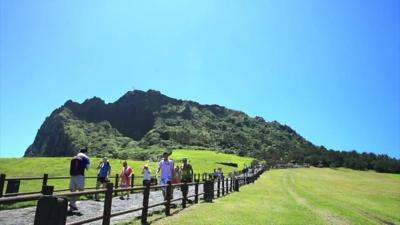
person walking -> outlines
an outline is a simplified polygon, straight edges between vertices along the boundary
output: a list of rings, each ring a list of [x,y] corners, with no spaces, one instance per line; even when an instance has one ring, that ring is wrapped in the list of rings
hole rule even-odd
[[[174,176],[173,174],[172,184],[176,184],[181,183],[181,168],[178,166],[176,166],[174,170]]]
[[[174,175],[174,161],[169,159],[169,154],[168,152],[164,152],[163,154],[163,158],[159,163],[157,172],[157,176],[161,170],[160,185],[167,185],[169,181],[170,182],[171,182]],[[162,190],[164,198],[165,201],[166,199],[166,190],[165,186]],[[171,196],[172,198],[172,194],[171,192]]]
[[[188,163],[188,159],[187,158],[183,158],[182,161],[183,163],[181,171],[182,177],[182,182],[186,182],[188,183],[192,182],[193,178],[193,170],[192,165]]]
[[[191,164],[188,163],[188,159],[187,158],[183,158],[182,161],[183,163],[181,171],[182,177],[181,182],[186,183],[191,183],[193,180],[193,169],[191,165]],[[187,196],[188,192],[188,187],[187,185],[183,185],[181,188],[181,189],[183,196]],[[192,202],[189,198],[188,201],[189,203],[193,203]]]
[[[123,163],[123,167],[120,175],[121,181],[121,188],[129,188],[130,186],[131,177],[133,173],[133,169],[132,168],[128,166],[127,161],[124,161]],[[123,200],[124,200],[124,192],[122,192],[121,195],[120,199]],[[129,191],[126,191],[127,199],[129,199]]]
[[[88,170],[90,167],[90,158],[84,153],[87,153],[87,148],[82,148],[78,154],[70,161],[70,191],[73,192],[79,191],[83,191],[85,186],[85,170]],[[79,197],[77,196],[74,196],[70,197],[70,204],[69,202],[70,211],[74,211],[79,209],[77,208],[76,202]]]
[[[107,158],[105,156],[102,161],[97,168],[98,170],[97,180],[96,185],[96,189],[99,189],[100,187],[104,188],[106,183],[109,182],[108,177],[110,176],[111,170],[111,166]],[[95,195],[95,200],[98,201],[99,201],[99,195],[97,192]]]
[[[151,170],[150,170],[148,165],[146,163],[143,168],[143,186],[147,186],[151,184]]]

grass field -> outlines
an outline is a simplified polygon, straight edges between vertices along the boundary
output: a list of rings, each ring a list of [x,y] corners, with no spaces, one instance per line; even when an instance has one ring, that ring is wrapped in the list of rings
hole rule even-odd
[[[192,206],[168,218],[162,218],[156,216],[149,218],[152,224],[214,224],[240,225],[249,224],[382,224],[400,224],[400,175],[386,174],[371,172],[356,171],[347,169],[328,169],[311,168],[307,169],[287,169],[267,171],[256,183],[242,187],[241,191],[216,200],[212,203],[204,203]],[[136,224],[139,222],[135,221],[130,224]]]
[[[55,158],[57,157],[47,158],[0,158],[0,173],[4,173],[8,178],[13,177],[20,177],[43,176],[44,173],[48,173],[51,176],[69,176],[69,168],[71,157]],[[239,167],[238,169],[242,169],[244,164],[249,165],[253,159],[246,157],[241,157],[234,155],[202,150],[174,150],[170,158],[176,160],[176,165],[179,164],[182,157],[188,157],[194,169],[194,173],[212,172],[215,167],[220,167],[226,172],[232,171],[233,167],[217,164],[217,162],[231,162],[238,163]],[[142,176],[141,172],[144,164],[148,163],[153,172],[153,176],[157,169],[157,162],[151,162],[128,160],[128,164],[134,169],[136,176]],[[42,180],[36,181],[21,181],[20,192],[37,191],[41,190]],[[69,180],[65,179],[66,180],[49,180],[47,185],[54,185],[56,189],[63,189],[68,188]],[[123,160],[117,159],[110,159],[112,167],[112,176],[121,171]],[[97,172],[96,168],[101,159],[91,158],[92,168],[87,171],[86,176],[96,176]],[[86,184],[87,187],[95,187],[95,179],[87,179]],[[142,179],[135,179],[135,184],[139,185],[142,183]]]

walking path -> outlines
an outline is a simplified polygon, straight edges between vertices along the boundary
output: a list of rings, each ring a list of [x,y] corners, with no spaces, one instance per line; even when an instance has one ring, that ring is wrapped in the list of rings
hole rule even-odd
[[[0,225],[24,225],[33,224],[36,209],[36,205],[32,207],[30,207],[8,210],[0,210]],[[76,213],[67,217],[67,223],[69,223],[86,219],[101,215],[103,214],[104,201],[98,202],[90,200],[78,201],[77,204],[80,214]],[[118,197],[114,197],[112,200],[112,213],[129,209],[138,208],[142,206],[143,197],[143,193],[137,193],[133,194],[130,194],[130,200],[122,200]],[[115,224],[120,222],[132,220],[136,217],[141,215],[141,210],[135,212],[111,218],[111,224]],[[163,200],[162,191],[151,191],[149,198],[149,205],[164,201]],[[162,211],[165,207],[163,206],[158,206],[148,210],[149,214]],[[174,189],[174,198],[178,198],[182,197],[182,192],[178,189]],[[194,195],[194,186],[190,186],[188,195]],[[99,220],[88,224],[95,225],[99,225],[103,221]],[[199,185],[199,193],[203,192],[203,185]],[[180,203],[179,201],[174,203]]]

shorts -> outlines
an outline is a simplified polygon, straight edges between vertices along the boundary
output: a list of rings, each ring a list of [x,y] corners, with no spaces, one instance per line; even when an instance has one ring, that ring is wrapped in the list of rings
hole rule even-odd
[[[143,186],[151,185],[151,180],[143,180]]]
[[[97,181],[101,183],[106,183],[110,181],[106,178],[108,177],[97,177]]]
[[[191,183],[192,182],[192,178],[182,178],[181,182],[183,183],[187,182],[185,183]]]
[[[169,183],[167,182],[171,181],[171,178],[170,177],[165,177],[167,178],[161,178],[160,181],[160,185],[165,185]]]
[[[72,175],[70,178],[70,190],[73,191],[79,190],[83,190],[85,186],[85,176],[83,175]]]

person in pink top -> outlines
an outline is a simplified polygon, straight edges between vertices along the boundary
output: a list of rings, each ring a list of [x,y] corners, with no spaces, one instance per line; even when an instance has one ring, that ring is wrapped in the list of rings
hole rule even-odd
[[[124,161],[123,163],[123,167],[120,175],[121,181],[121,188],[129,188],[130,186],[131,177],[133,173],[133,169],[132,168],[128,166],[127,161]],[[122,200],[124,200],[124,192],[120,193],[122,194],[120,198]],[[129,191],[126,191],[127,199],[129,199]]]

